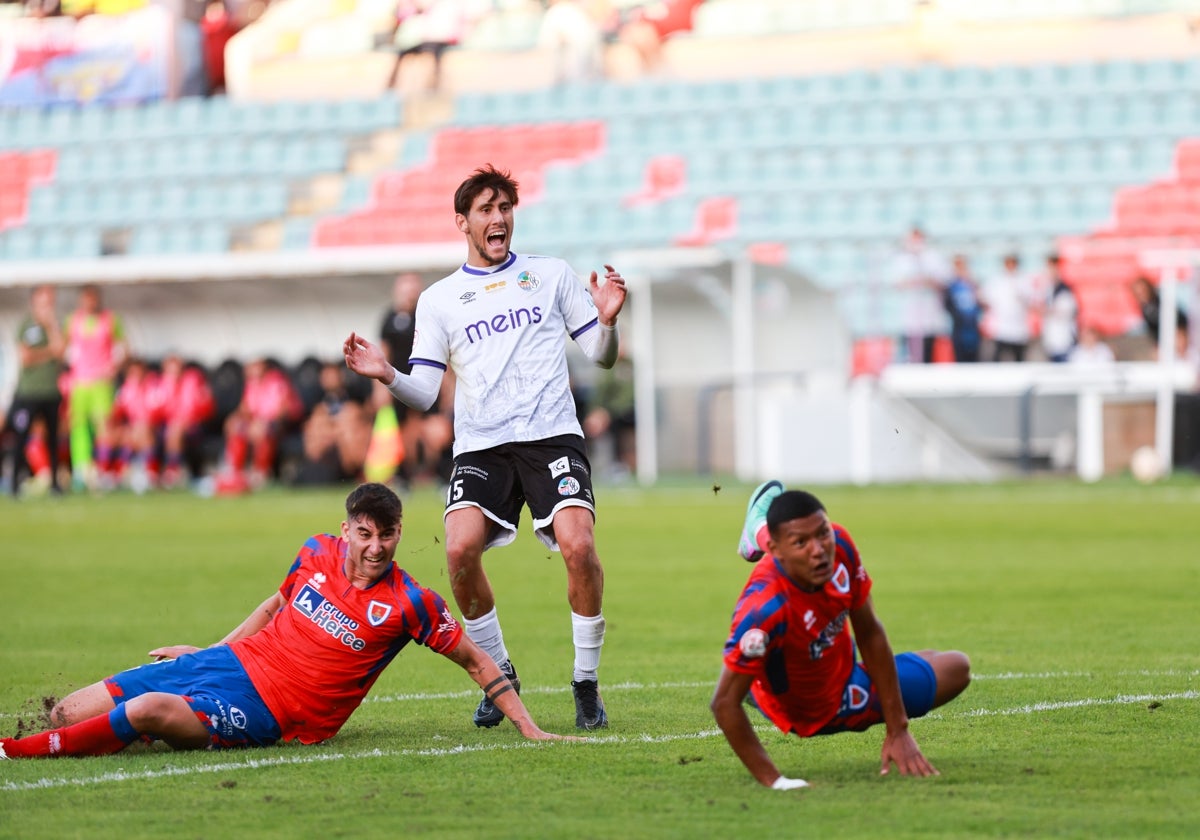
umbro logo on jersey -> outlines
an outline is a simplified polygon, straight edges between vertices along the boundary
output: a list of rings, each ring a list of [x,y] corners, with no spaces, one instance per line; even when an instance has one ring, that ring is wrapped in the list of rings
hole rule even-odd
[[[470,302],[474,300],[476,296],[476,292],[472,291],[468,291],[459,297],[459,300],[465,303]]]

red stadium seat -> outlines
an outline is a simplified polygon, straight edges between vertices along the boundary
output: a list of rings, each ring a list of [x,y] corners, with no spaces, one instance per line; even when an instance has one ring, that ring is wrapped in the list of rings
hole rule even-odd
[[[718,197],[704,200],[697,209],[695,225],[691,231],[676,238],[674,244],[682,246],[698,246],[729,238],[735,234],[737,226],[737,200],[730,197]]]

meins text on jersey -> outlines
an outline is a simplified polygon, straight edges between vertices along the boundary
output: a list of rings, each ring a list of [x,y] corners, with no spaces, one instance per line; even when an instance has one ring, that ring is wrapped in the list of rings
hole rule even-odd
[[[502,333],[534,324],[539,324],[543,318],[543,309],[539,306],[535,306],[530,309],[523,307],[515,309],[510,309],[505,313],[496,314],[489,319],[483,319],[466,326],[464,331],[471,345],[496,333]]]

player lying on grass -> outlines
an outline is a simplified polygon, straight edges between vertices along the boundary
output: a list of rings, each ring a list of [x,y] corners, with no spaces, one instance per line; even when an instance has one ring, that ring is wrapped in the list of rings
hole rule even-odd
[[[893,762],[902,775],[937,775],[908,730],[909,717],[918,717],[958,696],[970,684],[969,658],[961,652],[926,650],[894,656],[884,629],[874,611],[870,594],[872,584],[848,531],[830,521],[820,500],[805,491],[785,491],[778,481],[762,484],[751,497],[738,551],[744,559],[757,563],[735,607],[731,630],[724,649],[724,665],[710,707],[735,754],[761,784],[779,790],[807,787],[807,781],[783,776],[766,753],[742,704],[747,699],[781,730],[802,737],[864,730],[883,721],[885,725],[881,773],[887,774]],[[863,662],[856,662],[856,644]]]
[[[467,637],[438,594],[422,587],[392,561],[401,536],[401,501],[382,484],[363,484],[349,494],[340,538],[322,533],[306,540],[282,585],[217,645],[204,649],[183,645],[156,648],[149,654],[162,660],[125,671],[71,693],[49,713],[54,729],[19,739],[0,739],[0,758],[111,754],[142,738],[160,739],[175,749],[231,748],[269,745],[283,739],[312,744],[334,736],[365,696],[382,670],[411,640],[419,642],[461,665],[526,738],[539,740],[563,737],[541,731],[496,663]]]

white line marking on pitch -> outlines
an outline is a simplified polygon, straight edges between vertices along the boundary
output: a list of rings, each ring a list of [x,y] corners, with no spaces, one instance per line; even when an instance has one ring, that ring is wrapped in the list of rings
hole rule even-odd
[[[243,760],[201,766],[132,772],[117,770],[91,777],[75,778],[44,778],[29,782],[0,782],[0,791],[21,791],[73,786],[87,786],[104,783],[181,776],[333,761],[389,757],[437,757],[461,754],[556,746],[565,742],[543,742],[523,741],[509,744],[458,745],[454,747],[394,750],[376,749],[353,753],[314,753],[306,755],[263,758],[249,757]],[[1008,716],[1091,706],[1120,705],[1155,701],[1200,699],[1200,691],[1188,691],[1162,695],[1120,695],[1109,699],[1091,698],[1051,703],[1041,703],[997,710],[977,709],[947,715],[940,713],[927,715],[925,719],[989,716]],[[713,738],[721,734],[717,728],[691,733],[656,735],[611,735],[592,738],[591,743],[608,744],[668,743]]]

